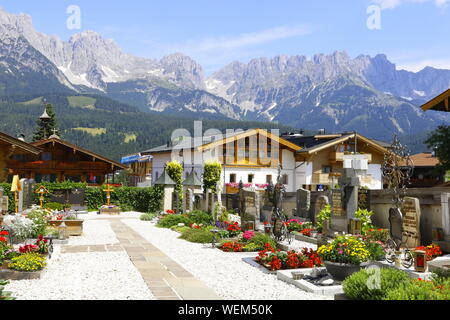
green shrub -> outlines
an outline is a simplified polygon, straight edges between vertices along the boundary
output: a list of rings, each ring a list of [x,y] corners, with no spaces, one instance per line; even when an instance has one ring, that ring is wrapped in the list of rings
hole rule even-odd
[[[204,229],[190,229],[185,231],[181,234],[180,238],[190,242],[197,243],[211,243],[213,238],[213,234],[209,231]]]
[[[212,220],[212,216],[209,214],[205,212],[199,210],[195,210],[187,214],[189,219],[194,223],[199,225],[201,224],[206,225],[211,224]]]
[[[151,213],[146,213],[148,214],[144,214],[140,216],[140,220],[143,221],[152,221],[156,216],[155,214]]]
[[[218,162],[208,162],[204,164],[203,181],[204,187],[205,189],[209,189],[213,192],[216,192],[217,183],[221,180],[222,169],[222,165]]]
[[[54,239],[58,239],[60,233],[59,232],[58,228],[56,227],[51,226],[47,226],[44,233],[45,236],[49,236],[51,235]]]
[[[15,298],[13,297],[11,297],[11,293],[6,291],[4,291],[4,287],[9,283],[8,281],[0,280],[0,301],[11,300],[15,300]]]
[[[258,244],[254,243],[249,243],[243,247],[243,250],[246,252],[258,252],[263,250],[264,248],[265,247],[260,248],[262,247]]]
[[[365,244],[366,244],[366,248],[370,253],[370,260],[375,261],[380,261],[385,259],[386,253],[383,247],[379,243],[370,241],[366,241]]]
[[[374,228],[374,226],[372,224],[371,217],[374,213],[375,212],[364,209],[358,209],[355,213],[355,218],[356,218],[361,220],[362,228],[362,234],[365,235],[369,230]]]
[[[190,219],[187,217],[183,215],[167,215],[158,222],[157,226],[160,227],[165,228],[169,228],[173,226],[177,226],[178,224],[182,223],[188,226],[192,223]]]
[[[174,226],[170,228],[170,229],[179,233],[182,233],[186,231],[191,229],[190,227],[186,226],[180,227],[178,226]]]
[[[181,201],[183,200],[183,184],[182,186],[183,178],[183,165],[181,164],[177,161],[174,161],[166,163],[165,168],[166,171],[168,175],[175,183],[175,190],[178,194],[180,202]]]
[[[273,238],[266,234],[262,233],[256,233],[254,237],[249,241],[249,244],[251,244],[261,249],[257,251],[259,251],[263,250],[265,246],[265,244],[269,243],[273,248],[276,248],[277,244],[275,240]]]
[[[317,230],[320,232],[322,232],[323,228],[323,223],[331,218],[331,207],[330,205],[326,205],[324,209],[318,214],[316,221]]]
[[[350,299],[357,300],[381,300],[385,299],[389,291],[398,287],[401,283],[410,281],[410,277],[406,272],[392,268],[384,268],[378,269],[374,268],[368,270],[364,269],[351,275],[351,276],[344,280],[343,287],[344,292]],[[380,288],[372,289],[368,287],[369,284],[375,286],[375,283],[368,279],[376,279],[378,274],[379,271],[380,279]]]
[[[29,272],[33,272],[41,270],[45,267],[46,263],[46,259],[38,253],[26,253],[12,259],[8,267],[15,270],[20,271]]]
[[[49,209],[55,211],[63,211],[64,209],[64,205],[59,203],[53,202],[48,202],[50,203],[45,203],[43,207],[45,208],[43,209]]]
[[[407,282],[403,282],[396,288],[389,291],[386,296],[384,300],[450,300],[450,280],[448,279],[438,284],[432,281],[426,281],[418,280],[414,279]]]

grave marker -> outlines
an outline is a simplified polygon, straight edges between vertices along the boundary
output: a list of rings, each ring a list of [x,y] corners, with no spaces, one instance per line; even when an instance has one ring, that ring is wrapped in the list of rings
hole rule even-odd
[[[414,248],[420,246],[421,242],[420,227],[420,222],[421,212],[419,199],[410,197],[405,197],[402,206],[401,210],[403,215],[403,236],[406,241],[404,246],[408,248]]]
[[[317,221],[317,217],[320,212],[328,205],[329,205],[329,200],[328,196],[322,195],[318,197],[315,204],[314,221],[315,222]]]
[[[309,216],[310,207],[311,203],[311,192],[308,190],[303,189],[299,189],[298,191],[297,189],[297,216],[303,217],[304,218],[308,218]]]

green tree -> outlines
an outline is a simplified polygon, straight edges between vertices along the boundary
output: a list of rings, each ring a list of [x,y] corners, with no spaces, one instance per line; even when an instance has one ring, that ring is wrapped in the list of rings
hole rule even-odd
[[[169,162],[165,165],[165,169],[170,178],[176,183],[175,187],[175,191],[178,193],[180,202],[180,204],[183,199],[183,184],[182,186],[183,178],[183,166],[177,161],[171,161],[173,162]]]
[[[216,192],[217,183],[220,181],[222,172],[222,165],[218,162],[209,162],[204,165],[203,181],[205,189],[209,189],[213,191],[214,192]]]
[[[59,134],[58,126],[57,122],[56,115],[51,104],[46,104],[45,109],[49,117],[49,119],[48,120],[44,120],[40,118],[38,119],[36,128],[33,135],[33,141],[45,140],[46,139],[55,133]]]
[[[446,170],[450,170],[450,126],[441,125],[433,132],[430,135],[426,141],[427,146],[434,149],[436,152],[436,157],[439,158],[441,164],[438,168],[440,174],[444,174]]]

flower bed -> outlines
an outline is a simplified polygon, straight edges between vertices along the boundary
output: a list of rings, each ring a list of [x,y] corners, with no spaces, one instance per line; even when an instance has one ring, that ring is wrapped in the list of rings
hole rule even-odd
[[[272,246],[276,246],[276,242],[269,236],[265,234],[252,231],[246,231],[233,240],[225,240],[219,245],[219,249],[225,252],[258,252],[265,249],[266,245]]]
[[[427,261],[431,261],[440,256],[443,254],[441,249],[440,246],[439,246],[435,244],[431,244],[433,245],[425,246],[420,246],[415,248],[416,251],[426,251]]]
[[[0,237],[0,278],[8,280],[20,280],[39,279],[42,271],[46,264],[46,256],[48,253],[48,242],[40,235],[35,244],[28,244],[20,246],[18,250],[14,250],[12,246],[8,244],[4,237]],[[7,232],[2,232],[2,235],[8,235]]]
[[[255,259],[257,262],[269,270],[273,271],[291,269],[310,268],[322,266],[322,263],[316,251],[306,248],[303,249],[298,252],[292,251],[287,251],[289,252],[274,249],[270,244],[266,244],[265,249],[259,252],[258,256]]]

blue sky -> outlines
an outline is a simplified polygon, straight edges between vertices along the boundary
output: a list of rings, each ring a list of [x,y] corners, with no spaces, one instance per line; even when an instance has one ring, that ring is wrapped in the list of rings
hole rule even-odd
[[[276,1],[258,0],[189,0],[133,0],[123,1],[89,0],[41,0],[37,1],[23,0],[6,1],[0,0],[0,6],[10,13],[27,13],[33,17],[34,26],[41,32],[58,36],[67,41],[72,34],[85,30],[93,30],[108,38],[114,39],[125,52],[144,57],[159,58],[170,53],[181,52],[190,56],[202,64],[206,72],[210,73],[235,60],[247,62],[252,58],[280,55],[312,55],[316,53],[331,53],[337,50],[346,50],[353,58],[362,53],[372,55],[383,53],[400,68],[417,71],[427,65],[450,69],[450,43],[448,39],[450,28],[450,0],[280,0]],[[66,12],[68,5],[78,5],[81,10],[81,30],[69,30],[65,24],[69,16]],[[367,21],[372,16],[366,12],[371,5],[376,5],[381,11],[380,29],[368,30]]]

